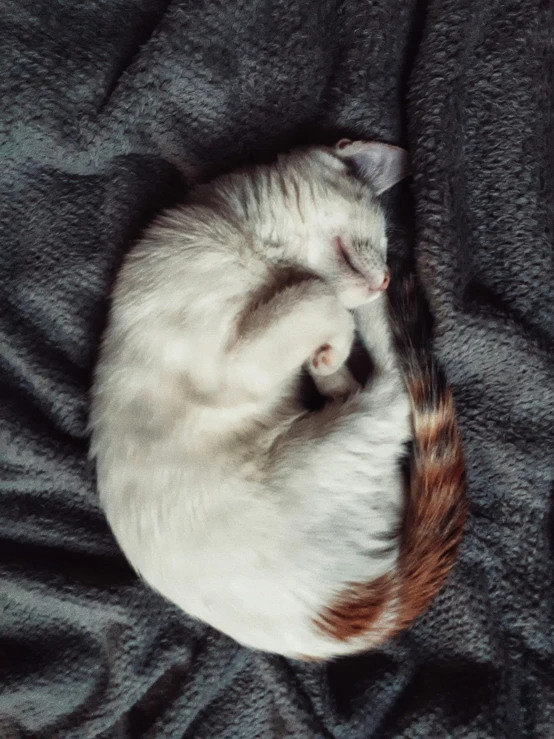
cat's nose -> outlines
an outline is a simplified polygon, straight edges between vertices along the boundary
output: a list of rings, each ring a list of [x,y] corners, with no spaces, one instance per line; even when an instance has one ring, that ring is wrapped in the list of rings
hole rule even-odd
[[[375,289],[378,291],[382,291],[386,290],[390,283],[390,271],[387,269],[383,280],[380,286]]]

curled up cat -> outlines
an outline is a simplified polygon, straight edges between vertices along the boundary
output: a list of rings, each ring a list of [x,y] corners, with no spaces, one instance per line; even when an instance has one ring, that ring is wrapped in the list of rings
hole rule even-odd
[[[90,422],[101,504],[126,558],[146,582],[188,613],[248,646],[294,658],[327,659],[371,649],[412,622],[439,590],[454,562],[465,519],[464,466],[452,395],[423,341],[416,285],[411,277],[392,281],[398,297],[389,308],[386,223],[378,196],[407,175],[407,152],[388,144],[342,141],[334,147],[312,147],[283,154],[274,163],[231,172],[194,189],[184,205],[162,214],[129,253],[118,277],[94,380]],[[356,330],[375,367],[364,387],[358,387],[346,365]],[[326,401],[320,410],[306,410],[300,390],[302,370],[307,370]],[[408,453],[410,472],[402,469]]]

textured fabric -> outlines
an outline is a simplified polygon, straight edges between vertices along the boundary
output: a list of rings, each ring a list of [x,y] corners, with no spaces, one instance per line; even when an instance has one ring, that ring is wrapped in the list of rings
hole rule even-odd
[[[198,0],[13,0],[0,5],[0,107],[1,341],[0,650],[3,672],[0,696],[0,734],[8,739],[113,737],[255,739],[269,737],[404,738],[465,737],[550,737],[554,735],[554,570],[553,566],[554,324],[553,252],[554,152],[552,53],[553,0],[267,0],[202,2]],[[419,272],[436,320],[436,348],[454,385],[468,464],[470,516],[457,567],[431,609],[412,629],[373,653],[326,666],[301,665],[251,653],[181,614],[137,581],[116,547],[100,511],[87,454],[87,392],[111,280],[123,252],[157,210],[178,198],[195,179],[298,142],[330,141],[342,135],[379,139],[410,146],[415,178],[401,197],[405,214],[416,213],[413,235],[405,220],[396,227],[398,244],[414,244]]]

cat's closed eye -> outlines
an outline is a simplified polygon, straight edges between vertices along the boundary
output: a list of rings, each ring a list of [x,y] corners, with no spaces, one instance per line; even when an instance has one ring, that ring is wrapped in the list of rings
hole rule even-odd
[[[356,274],[363,277],[362,273],[356,268],[351,259],[347,249],[344,242],[339,235],[335,239],[335,243],[336,249],[343,263]]]
[[[353,275],[367,283],[371,292],[385,291],[390,283],[390,271],[386,266],[379,272],[375,275],[375,266],[371,263],[361,266],[353,260],[356,258],[351,254],[351,251],[340,236],[336,236],[334,241],[336,250],[340,261]],[[370,249],[362,249],[361,252],[371,253]]]

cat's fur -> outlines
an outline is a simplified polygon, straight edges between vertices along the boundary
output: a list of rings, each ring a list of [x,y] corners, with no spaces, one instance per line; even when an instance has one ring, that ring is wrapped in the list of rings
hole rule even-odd
[[[161,216],[129,254],[119,276],[93,388],[91,426],[101,500],[111,527],[130,562],[147,582],[180,607],[249,646],[293,657],[324,659],[369,649],[413,620],[439,588],[453,562],[464,519],[463,464],[450,393],[438,387],[433,367],[420,347],[409,342],[402,310],[393,325],[404,362],[399,368],[383,290],[387,285],[385,220],[376,196],[407,174],[405,152],[385,145],[341,142],[333,149],[320,147],[283,154],[276,163],[229,174],[194,190],[187,204]],[[364,390],[350,396],[354,383],[344,364],[351,348],[355,325],[376,366]],[[304,409],[298,386],[304,364],[323,394],[333,398],[318,413]],[[415,448],[407,502],[401,461],[411,439]]]

